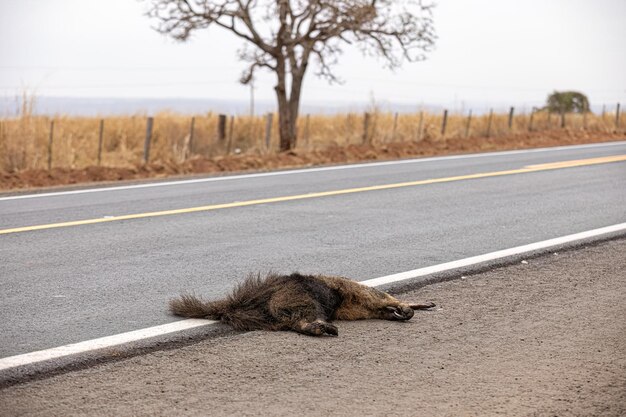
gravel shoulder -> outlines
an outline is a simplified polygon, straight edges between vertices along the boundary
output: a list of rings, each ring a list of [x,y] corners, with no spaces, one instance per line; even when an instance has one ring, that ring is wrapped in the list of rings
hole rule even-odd
[[[161,351],[0,390],[0,409],[3,415],[275,415],[399,415],[459,416],[463,415],[552,416],[626,416],[626,240],[622,239],[561,253],[548,255],[523,263],[399,294],[403,300],[435,301],[439,307],[429,312],[420,312],[408,323],[376,321],[339,322],[339,338],[314,338],[286,332],[231,333],[175,350]]]

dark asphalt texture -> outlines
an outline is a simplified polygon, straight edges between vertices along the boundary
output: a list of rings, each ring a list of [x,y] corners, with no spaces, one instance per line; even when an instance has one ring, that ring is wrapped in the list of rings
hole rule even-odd
[[[626,271],[626,239],[615,240],[533,258],[508,266],[396,294],[399,298],[409,301],[435,300],[437,307],[429,311],[420,311],[408,322],[378,320],[338,321],[339,337],[311,337],[291,332],[226,332],[220,337],[207,337],[177,349],[166,349],[37,380],[0,388],[0,409],[3,416],[264,416],[577,416],[623,417],[626,413]]]
[[[273,271],[335,274],[364,280],[619,223],[626,221],[626,163],[621,162],[583,167],[268,204],[206,212],[98,224],[5,235],[0,235],[0,358],[175,321],[166,312],[166,300],[182,292],[194,292],[210,298],[222,296],[248,273]],[[14,227],[238,201],[521,168],[533,164],[626,154],[626,143],[601,147],[483,156],[243,179],[232,179],[206,183],[6,201],[0,201],[0,229]]]

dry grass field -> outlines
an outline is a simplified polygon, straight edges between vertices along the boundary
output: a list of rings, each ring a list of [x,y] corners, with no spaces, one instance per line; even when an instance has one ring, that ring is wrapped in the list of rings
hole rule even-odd
[[[266,142],[267,116],[252,117],[248,116],[228,117],[223,140],[218,137],[218,114],[185,115],[163,112],[154,116],[149,163],[144,162],[147,115],[115,116],[105,118],[64,116],[46,117],[33,115],[32,104],[26,101],[19,117],[0,119],[0,189],[7,189],[102,180],[113,180],[190,173],[258,169],[397,157],[545,146],[624,138],[626,118],[622,116],[617,130],[615,114],[566,114],[563,129],[561,115],[539,111],[532,114],[515,114],[509,128],[509,114],[500,114],[473,116],[469,119],[467,114],[448,114],[445,133],[442,133],[443,115],[423,112],[412,114],[395,114],[371,110],[365,124],[365,114],[305,115],[299,119],[299,142],[295,150],[287,155],[277,154],[278,139],[277,118],[274,114],[269,147]],[[103,129],[100,161],[98,157],[101,123]],[[189,133],[194,118],[193,136]]]

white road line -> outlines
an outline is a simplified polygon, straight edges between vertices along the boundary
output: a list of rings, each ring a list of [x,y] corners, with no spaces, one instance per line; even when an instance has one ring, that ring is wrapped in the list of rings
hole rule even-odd
[[[171,323],[124,333],[81,342],[39,351],[13,356],[0,359],[0,371],[73,355],[116,346],[127,343],[134,342],[154,337],[203,326],[215,325],[217,321],[197,319],[187,319]],[[626,222],[609,226],[560,237],[476,256],[432,266],[362,281],[362,284],[373,287],[407,280],[478,264],[548,248],[585,239],[622,231],[626,231]]]
[[[571,150],[617,146],[626,145],[625,141],[594,144],[567,146],[496,152],[424,158],[365,163],[301,169],[248,174],[201,178],[186,180],[158,182],[119,186],[95,188],[67,191],[13,195],[15,196],[0,197],[0,201],[4,201],[37,198],[63,196],[68,195],[126,190],[167,186],[175,186],[200,183],[233,180],[300,174],[319,172],[383,166],[430,162],[436,161],[466,159],[496,156],[504,156],[528,153],[547,152],[563,150]]]
[[[535,251],[602,235],[626,230],[626,223],[623,223],[614,225],[542,241],[476,256],[419,269],[399,273],[360,282],[369,286],[378,286],[415,278],[446,271],[452,270],[521,254]]]
[[[205,320],[201,319],[188,319],[184,320],[157,326],[81,342],[39,351],[37,351],[0,359],[0,371],[7,369],[59,358],[100,349],[109,348],[123,344],[134,342],[154,337],[203,326],[211,325],[217,323],[216,321]]]

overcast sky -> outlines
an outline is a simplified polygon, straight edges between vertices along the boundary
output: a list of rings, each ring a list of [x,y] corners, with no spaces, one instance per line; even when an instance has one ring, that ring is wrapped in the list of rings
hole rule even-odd
[[[362,57],[358,51],[346,48],[335,71],[346,83],[332,86],[310,73],[305,81],[303,100],[310,103],[368,103],[373,96],[377,101],[411,104],[441,104],[459,107],[473,103],[484,105],[533,105],[543,102],[548,93],[556,89],[574,89],[586,93],[594,104],[626,102],[626,0],[440,0],[434,12],[435,25],[438,37],[436,48],[424,62],[406,64],[396,73],[385,70],[377,59]],[[187,43],[177,43],[152,30],[150,20],[143,15],[147,4],[134,0],[0,0],[0,95],[13,96],[25,90],[48,96],[99,97],[173,97],[248,100],[250,89],[237,83],[244,64],[237,62],[236,51],[242,43],[220,29],[199,32]],[[255,92],[258,99],[273,100],[273,78],[267,73],[259,78]]]

